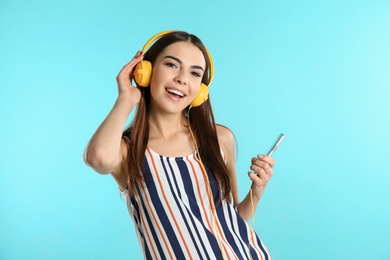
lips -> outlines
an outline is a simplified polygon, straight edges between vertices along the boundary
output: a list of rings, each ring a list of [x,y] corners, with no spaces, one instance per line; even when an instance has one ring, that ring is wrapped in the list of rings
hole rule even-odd
[[[167,88],[166,87],[166,91],[171,94],[175,95],[181,98],[183,98],[185,95],[181,92],[175,89]]]

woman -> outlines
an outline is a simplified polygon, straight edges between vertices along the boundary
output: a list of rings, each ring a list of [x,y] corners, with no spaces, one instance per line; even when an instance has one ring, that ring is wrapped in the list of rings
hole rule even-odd
[[[252,215],[272,174],[274,160],[264,154],[252,159],[248,176],[253,182],[247,197],[240,203],[238,197],[238,188],[236,175],[233,133],[227,128],[215,123],[208,92],[208,86],[213,76],[213,65],[211,57],[202,42],[196,36],[180,31],[168,31],[154,36],[145,46],[143,52],[138,52],[130,62],[122,68],[117,77],[118,97],[111,111],[91,139],[86,149],[85,160],[88,165],[101,174],[111,174],[117,182],[122,195],[126,200],[129,212],[134,222],[140,245],[146,259],[270,259],[267,249],[247,223]],[[123,132],[127,118],[134,107],[138,107],[135,116],[130,126]],[[153,69],[144,67],[143,60],[149,61]],[[141,83],[143,77],[148,77],[147,72],[151,72],[151,79]],[[137,88],[131,85],[135,73]],[[144,53],[148,46],[157,38],[156,42]]]

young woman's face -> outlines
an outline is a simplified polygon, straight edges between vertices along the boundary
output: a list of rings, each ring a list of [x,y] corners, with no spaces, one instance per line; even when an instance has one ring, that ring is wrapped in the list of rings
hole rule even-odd
[[[196,96],[200,88],[200,87],[206,64],[202,51],[197,47],[191,43],[187,42],[176,42],[166,47],[157,57],[153,65],[152,77],[150,86],[152,107],[153,106],[166,112],[175,113],[180,112],[187,107]]]

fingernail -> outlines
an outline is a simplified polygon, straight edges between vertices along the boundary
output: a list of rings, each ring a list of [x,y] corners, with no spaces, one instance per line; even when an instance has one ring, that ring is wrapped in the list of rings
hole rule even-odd
[[[264,157],[264,155],[260,154],[256,157],[258,157],[260,159]]]

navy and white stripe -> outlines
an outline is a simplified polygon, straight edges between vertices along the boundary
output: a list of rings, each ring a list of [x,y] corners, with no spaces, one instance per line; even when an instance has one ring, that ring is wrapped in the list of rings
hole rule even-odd
[[[256,259],[267,260],[271,258],[265,246],[249,225],[238,213],[232,201],[218,201],[218,192],[215,180],[209,172],[207,174],[212,190],[213,199],[217,209],[214,213],[208,187],[208,181],[203,173],[200,162],[194,154],[184,157],[175,158],[162,156],[147,148],[145,162],[146,175],[143,185],[138,187],[136,196],[130,198],[127,190],[123,191],[122,195],[126,199],[128,210],[133,220],[140,245],[146,259]]]

